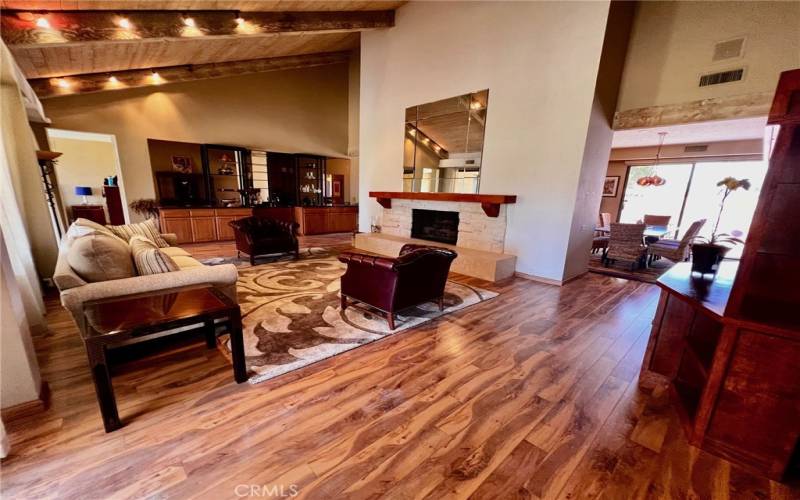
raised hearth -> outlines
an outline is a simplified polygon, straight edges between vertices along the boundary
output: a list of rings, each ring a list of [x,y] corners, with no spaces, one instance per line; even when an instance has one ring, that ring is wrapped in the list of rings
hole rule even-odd
[[[516,262],[516,256],[461,247],[439,243],[435,243],[424,240],[380,233],[357,233],[355,237],[354,247],[360,249],[387,256],[396,257],[405,243],[423,244],[451,248],[457,252],[458,256],[451,265],[452,272],[474,277],[490,281],[498,281],[514,275]]]

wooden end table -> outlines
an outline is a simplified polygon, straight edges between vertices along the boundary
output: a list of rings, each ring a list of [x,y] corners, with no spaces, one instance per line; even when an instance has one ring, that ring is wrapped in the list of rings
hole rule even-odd
[[[122,426],[119,416],[106,357],[107,350],[124,345],[145,341],[164,336],[167,330],[203,323],[208,348],[216,347],[215,320],[226,318],[230,337],[235,381],[241,383],[247,380],[244,353],[240,309],[237,303],[219,290],[210,286],[199,286],[144,293],[85,302],[83,309],[81,331],[106,432],[114,431]]]

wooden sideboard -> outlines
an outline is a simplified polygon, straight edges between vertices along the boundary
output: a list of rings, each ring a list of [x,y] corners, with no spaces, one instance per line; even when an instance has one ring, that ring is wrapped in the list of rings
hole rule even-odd
[[[690,263],[680,263],[659,278],[658,285],[662,290],[639,380],[640,387],[649,389],[668,383],[672,399],[690,443],[775,480],[780,480],[792,465],[792,459],[800,434],[800,372],[797,368],[800,357],[800,334],[797,330],[741,320],[724,315],[739,264],[724,262],[714,280],[691,274]]]
[[[295,221],[299,223],[298,235],[324,234],[342,232],[351,232],[357,229],[358,206],[327,206],[323,207],[267,207],[245,208],[160,208],[160,224],[162,232],[177,234],[178,244],[220,241],[229,241],[234,239],[233,229],[227,223],[253,215],[287,221]]]
[[[714,279],[692,275],[689,263],[679,263],[658,279],[662,292],[640,376],[640,384],[647,388],[666,381],[690,443],[775,480],[781,480],[791,471],[796,475],[800,469],[800,296],[800,247],[795,222],[800,211],[800,69],[784,72],[781,76],[768,120],[769,125],[780,125],[769,155],[770,162],[740,263],[723,263]]]
[[[195,243],[217,241],[226,241],[234,239],[233,229],[227,224],[231,221],[251,216],[253,210],[249,208],[161,208],[160,213],[161,232],[177,234],[178,243]]]
[[[358,206],[325,206],[323,207],[295,207],[294,210],[295,221],[299,224],[298,234],[305,235],[326,234],[330,233],[351,232],[356,230],[358,226]]]

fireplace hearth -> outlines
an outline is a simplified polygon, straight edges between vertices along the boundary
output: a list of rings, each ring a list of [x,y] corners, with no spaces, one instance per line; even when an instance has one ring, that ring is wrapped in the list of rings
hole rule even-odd
[[[459,213],[450,211],[429,210],[423,209],[412,209],[412,218],[411,237],[455,245],[458,239]]]

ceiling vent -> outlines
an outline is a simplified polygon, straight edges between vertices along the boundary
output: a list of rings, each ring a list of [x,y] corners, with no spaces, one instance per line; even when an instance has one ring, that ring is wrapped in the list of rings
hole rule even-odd
[[[742,55],[745,38],[738,38],[736,39],[728,40],[716,43],[714,47],[714,53],[713,51],[712,61],[716,62],[743,56]]]
[[[744,68],[741,68],[732,70],[703,75],[700,76],[699,87],[722,84],[739,81],[743,79],[744,72]]]
[[[684,152],[688,153],[691,152],[704,152],[708,150],[708,145],[688,145],[684,147]]]

